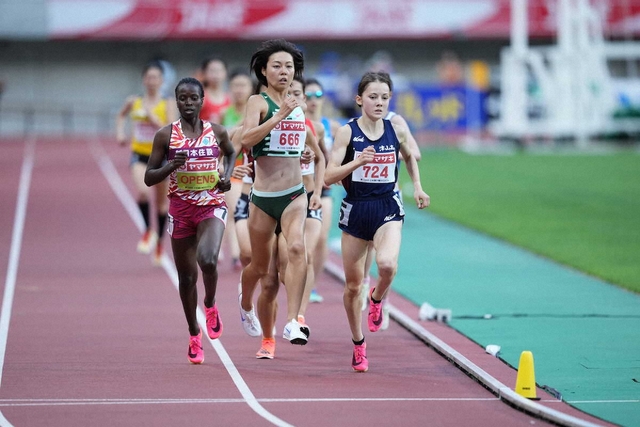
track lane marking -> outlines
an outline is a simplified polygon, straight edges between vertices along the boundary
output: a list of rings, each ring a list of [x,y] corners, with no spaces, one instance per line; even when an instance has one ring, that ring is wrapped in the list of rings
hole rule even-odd
[[[15,293],[16,281],[22,242],[29,193],[35,158],[35,152],[36,138],[30,135],[25,142],[25,146],[19,184],[18,194],[12,232],[12,236],[1,311],[0,316],[0,387],[1,387],[8,335],[13,302]],[[0,425],[8,427],[12,425],[0,411]]]
[[[94,138],[89,138],[87,142],[94,159],[117,197],[141,233],[144,229],[144,223],[133,198],[110,158],[100,143]],[[237,388],[248,405],[259,415],[273,424],[282,427],[293,427],[292,425],[272,414],[261,406],[238,371],[220,340],[214,340],[208,339]],[[162,266],[168,275],[177,291],[178,289],[178,276],[174,266],[167,255],[163,253]],[[206,322],[203,310],[198,306],[197,316],[201,329],[206,330]]]
[[[70,406],[93,405],[137,405],[160,404],[181,404],[246,403],[245,399],[208,399],[204,398],[190,399],[184,399],[0,399],[0,407],[24,407],[47,406]],[[267,403],[298,403],[302,402],[306,403],[327,402],[431,402],[468,402],[499,401],[498,397],[488,398],[449,398],[443,397],[441,398],[272,398],[256,399],[260,402]]]

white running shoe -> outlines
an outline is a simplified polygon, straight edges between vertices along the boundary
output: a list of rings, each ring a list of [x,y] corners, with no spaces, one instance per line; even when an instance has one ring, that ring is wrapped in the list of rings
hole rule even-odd
[[[382,321],[380,329],[384,330],[388,329],[390,320],[389,312],[389,308],[387,302],[389,301],[385,300],[383,301],[382,310]]]
[[[300,345],[306,345],[308,340],[306,335],[302,332],[301,327],[297,320],[292,320],[285,325],[283,333],[283,338],[287,339],[293,344]]]
[[[370,289],[370,277],[368,276],[363,279],[362,283],[360,296],[361,300],[361,310],[364,311],[368,308],[368,297]]]
[[[239,296],[239,305],[242,324],[245,332],[249,335],[255,337],[262,335],[262,331],[260,323],[255,313],[254,306],[250,311],[246,311],[242,308],[241,303],[242,293]]]

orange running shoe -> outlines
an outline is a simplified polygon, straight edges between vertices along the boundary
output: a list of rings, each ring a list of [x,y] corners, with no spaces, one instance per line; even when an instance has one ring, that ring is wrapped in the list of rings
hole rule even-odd
[[[150,254],[152,249],[156,243],[157,239],[157,234],[151,230],[147,230],[143,235],[137,246],[137,252],[144,254]]]
[[[194,336],[190,336],[190,341],[188,351],[188,360],[193,364],[199,364],[203,363],[204,359],[204,354],[201,340],[202,338],[202,330],[198,335]]]
[[[275,338],[263,338],[260,350],[256,354],[256,359],[273,359],[275,356]]]

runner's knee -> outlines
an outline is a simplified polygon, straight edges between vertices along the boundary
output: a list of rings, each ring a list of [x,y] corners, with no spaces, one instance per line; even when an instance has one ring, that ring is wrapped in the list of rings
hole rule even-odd
[[[397,263],[392,260],[379,259],[377,261],[378,275],[382,278],[390,279],[394,277],[397,271]]]
[[[289,260],[291,263],[295,259],[303,259],[306,255],[306,251],[304,241],[300,240],[301,241],[295,241],[288,245],[288,252]]]
[[[217,257],[209,255],[202,256],[198,256],[198,264],[203,274],[211,274],[217,272]]]

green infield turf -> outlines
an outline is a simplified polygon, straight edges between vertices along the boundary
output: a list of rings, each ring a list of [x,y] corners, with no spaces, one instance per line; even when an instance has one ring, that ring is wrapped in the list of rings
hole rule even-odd
[[[632,151],[610,154],[542,154],[518,153],[511,155],[474,155],[455,150],[425,150],[420,166],[424,188],[431,197],[430,212],[507,241],[640,294],[640,154]],[[403,166],[402,178],[405,204],[412,195],[406,170]]]

